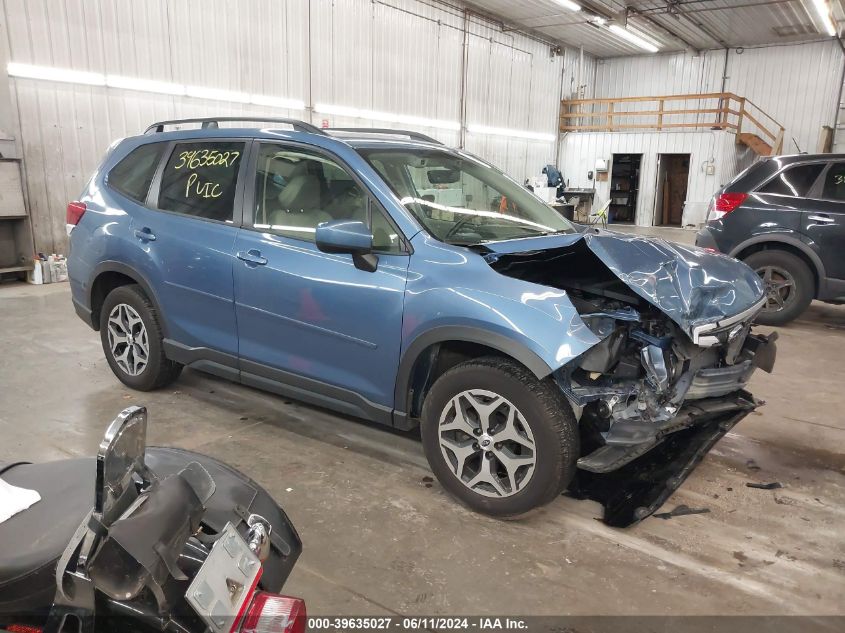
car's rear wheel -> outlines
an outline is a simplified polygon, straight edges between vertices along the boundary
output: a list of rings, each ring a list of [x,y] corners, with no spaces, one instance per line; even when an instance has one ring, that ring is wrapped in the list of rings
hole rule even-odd
[[[461,363],[439,377],[427,395],[423,405],[421,430],[425,454],[432,469],[444,488],[472,509],[497,517],[513,517],[550,502],[564,490],[574,476],[579,447],[577,424],[569,405],[559,388],[551,380],[539,380],[527,369],[512,360],[490,357]]]
[[[783,325],[798,317],[810,305],[815,293],[815,283],[813,275],[806,263],[794,254],[782,250],[769,249],[753,253],[744,260],[764,281],[766,294],[766,305],[755,321],[765,325]]]
[[[100,326],[101,342],[107,361],[116,377],[131,388],[146,391],[162,387],[176,379],[181,371],[182,365],[166,358],[164,354],[162,331],[154,305],[138,285],[132,284],[115,288],[107,295],[100,313]]]

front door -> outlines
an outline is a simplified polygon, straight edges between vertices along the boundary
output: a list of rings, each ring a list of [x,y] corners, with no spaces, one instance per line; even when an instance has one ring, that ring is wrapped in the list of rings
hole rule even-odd
[[[812,199],[805,202],[802,215],[802,233],[816,243],[827,276],[834,279],[845,280],[845,205],[845,162],[833,162],[816,185],[816,191]]]
[[[239,179],[246,142],[226,140],[179,141],[171,145],[149,193],[146,206],[139,205],[133,209],[130,237],[148,255],[140,259],[147,268],[143,272],[153,285],[168,328],[169,343],[178,345],[184,353],[192,352],[207,356],[210,349],[220,352],[230,359],[229,364],[237,366],[237,332],[235,321],[233,281],[233,250],[241,212]],[[191,361],[182,355],[179,360]]]
[[[235,301],[243,382],[273,389],[272,381],[286,386],[281,392],[358,416],[389,421],[400,350],[403,304],[409,258],[398,232],[369,195],[366,188],[337,159],[312,148],[273,143],[259,143],[255,161],[253,192],[247,195],[249,208],[235,244]],[[379,261],[375,273],[356,268],[350,255],[319,252],[314,242],[316,224],[337,219],[353,219],[367,222],[374,234],[374,245]]]

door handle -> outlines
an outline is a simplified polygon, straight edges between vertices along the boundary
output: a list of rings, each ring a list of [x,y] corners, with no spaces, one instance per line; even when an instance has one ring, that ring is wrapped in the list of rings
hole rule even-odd
[[[156,235],[147,227],[143,227],[145,228],[135,230],[134,233],[135,236],[142,241],[156,241]]]
[[[248,264],[257,265],[267,265],[267,259],[261,256],[261,252],[255,249],[250,249],[248,252],[241,251],[236,254],[237,258]]]
[[[821,214],[813,214],[808,216],[808,219],[819,222],[824,223],[831,223],[835,222],[835,219],[829,216]]]

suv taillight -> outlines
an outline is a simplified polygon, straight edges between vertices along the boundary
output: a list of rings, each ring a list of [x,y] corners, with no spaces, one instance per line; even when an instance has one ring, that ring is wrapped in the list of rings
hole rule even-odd
[[[246,612],[239,633],[304,633],[306,629],[306,606],[304,600],[265,592],[257,592],[254,596],[250,605]]]
[[[66,225],[68,236],[73,229],[80,221],[86,210],[86,206],[84,202],[73,201],[73,202],[68,203],[66,211]]]
[[[720,219],[740,206],[748,197],[748,193],[728,192],[719,194],[715,198],[711,215],[707,220],[716,219]]]

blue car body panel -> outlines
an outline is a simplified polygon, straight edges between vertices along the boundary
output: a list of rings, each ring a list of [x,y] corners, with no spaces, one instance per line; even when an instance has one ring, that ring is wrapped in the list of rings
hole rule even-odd
[[[536,251],[571,248],[584,240],[599,260],[639,295],[662,310],[684,328],[741,311],[763,297],[758,277],[740,262],[665,242],[603,233],[578,233],[487,243],[477,248],[450,245],[433,239],[351,144],[330,136],[301,132],[228,128],[177,131],[130,138],[117,143],[82,195],[88,209],[71,235],[69,271],[74,302],[80,315],[92,315],[92,283],[104,270],[124,273],[141,283],[159,309],[169,357],[186,363],[201,357],[200,369],[226,366],[226,375],[256,386],[284,383],[290,387],[279,391],[354,414],[389,422],[406,416],[409,382],[414,363],[427,348],[442,341],[459,340],[487,345],[519,360],[539,377],[548,376],[602,340],[584,324],[565,290],[505,276],[492,267],[498,258]],[[375,273],[356,268],[350,255],[321,253],[313,243],[240,227],[242,196],[236,198],[235,223],[214,222],[161,211],[139,204],[108,187],[105,174],[140,143],[182,141],[212,138],[295,143],[329,152],[364,183],[374,200],[390,215],[409,248],[406,254],[380,254]],[[395,146],[432,148],[427,142],[393,141]],[[241,252],[267,261],[259,265],[238,257]],[[252,176],[242,164],[240,178],[249,188]],[[359,146],[385,146],[369,140]],[[96,328],[97,318],[86,318]]]

